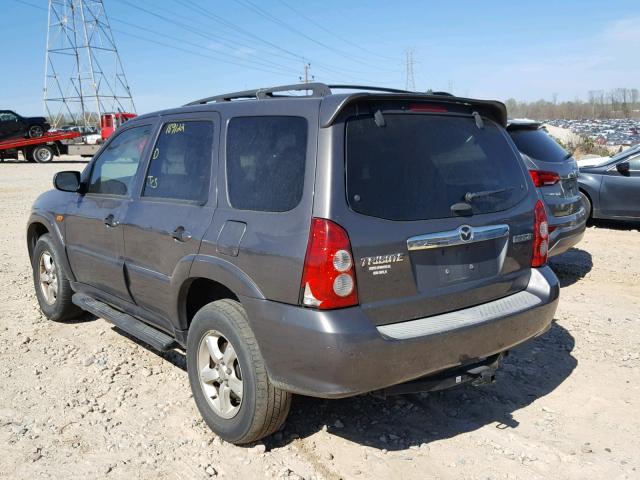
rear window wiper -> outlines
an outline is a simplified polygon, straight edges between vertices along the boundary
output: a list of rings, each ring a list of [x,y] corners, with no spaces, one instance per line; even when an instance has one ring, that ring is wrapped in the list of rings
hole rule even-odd
[[[468,203],[472,202],[475,198],[490,196],[509,191],[513,190],[513,187],[504,188],[493,190],[482,191],[474,192],[467,192],[464,196],[464,200]]]

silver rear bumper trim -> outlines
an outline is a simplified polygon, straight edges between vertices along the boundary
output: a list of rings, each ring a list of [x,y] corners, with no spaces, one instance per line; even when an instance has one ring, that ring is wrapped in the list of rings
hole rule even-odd
[[[380,334],[390,339],[403,340],[447,332],[492,321],[530,309],[542,303],[540,295],[548,294],[549,285],[544,278],[536,269],[532,269],[530,281],[527,289],[506,297],[483,304],[453,312],[392,324],[378,326],[377,329]]]

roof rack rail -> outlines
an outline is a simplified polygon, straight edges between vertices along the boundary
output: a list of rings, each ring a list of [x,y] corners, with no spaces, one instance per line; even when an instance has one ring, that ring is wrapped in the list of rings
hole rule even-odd
[[[332,90],[334,89],[347,90],[361,90],[381,92],[396,93],[408,93],[415,94],[420,92],[382,87],[371,86],[355,85],[328,85],[328,88]]]
[[[358,90],[379,92],[411,94],[420,94],[420,92],[415,92],[391,88],[357,85],[327,85],[323,83],[312,82],[310,83],[304,83],[280,86],[235,92],[208,97],[187,103],[185,106],[190,106],[204,104],[212,102],[225,102],[242,99],[262,99],[283,97],[285,95],[273,95],[279,92],[296,91],[311,91],[310,97],[321,97],[332,94],[332,90]]]
[[[185,106],[204,104],[212,102],[223,102],[241,99],[262,99],[278,97],[280,96],[273,93],[292,91],[311,91],[311,97],[320,97],[330,95],[331,91],[329,87],[322,83],[311,83],[306,83],[287,85],[235,92],[200,99],[186,104]]]

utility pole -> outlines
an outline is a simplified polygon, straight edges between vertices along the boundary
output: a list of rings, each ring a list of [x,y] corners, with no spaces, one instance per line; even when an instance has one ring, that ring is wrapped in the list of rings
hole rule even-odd
[[[45,66],[44,93],[43,97],[46,114],[54,128],[64,122],[64,118],[67,114],[75,124],[86,125],[97,123],[102,113],[116,111],[135,113],[135,107],[105,9],[103,0],[49,0],[47,39]]]
[[[413,53],[414,53],[412,49],[408,49],[405,51],[406,59],[405,86],[405,90],[414,91],[416,90],[415,84],[414,71],[414,64]]]
[[[310,82],[311,81],[315,80],[315,76],[311,75],[309,75],[310,71],[311,65],[310,63],[306,63],[304,66],[304,76],[299,77],[300,81],[301,81],[306,84]]]

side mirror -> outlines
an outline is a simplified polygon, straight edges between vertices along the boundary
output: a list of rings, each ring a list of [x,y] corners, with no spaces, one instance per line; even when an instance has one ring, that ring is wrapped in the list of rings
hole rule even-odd
[[[617,171],[622,175],[627,176],[629,175],[630,167],[629,163],[628,161],[619,162],[616,166]]]
[[[62,171],[55,174],[53,181],[54,187],[58,190],[68,192],[79,192],[81,187],[80,172],[76,171]]]

